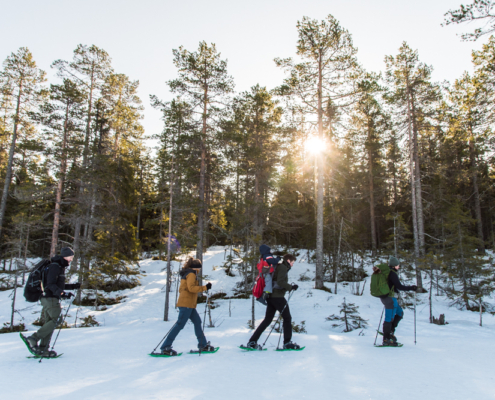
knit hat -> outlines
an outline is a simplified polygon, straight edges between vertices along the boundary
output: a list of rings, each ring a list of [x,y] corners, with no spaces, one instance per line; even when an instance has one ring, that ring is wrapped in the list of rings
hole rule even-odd
[[[389,267],[393,267],[398,266],[400,265],[400,261],[395,257],[391,256],[388,263]]]
[[[69,247],[66,247],[62,248],[60,253],[62,257],[67,257],[74,256],[74,251]]]

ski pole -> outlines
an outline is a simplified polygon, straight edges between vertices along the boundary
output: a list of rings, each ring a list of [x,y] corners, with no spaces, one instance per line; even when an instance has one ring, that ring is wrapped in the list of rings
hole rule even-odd
[[[414,342],[416,346],[416,291],[414,294]]]
[[[382,312],[379,324],[377,330],[376,334],[375,339],[374,345],[376,345],[376,342],[378,334],[380,327],[384,312],[385,308],[385,306],[382,311]]]
[[[206,315],[209,299],[209,292],[207,289],[206,294],[207,292],[207,298],[205,304],[205,309],[202,328],[203,337],[205,337],[204,332],[205,323],[206,319]],[[199,348],[199,357],[201,354],[201,348]]]
[[[69,311],[72,304],[72,302],[70,302],[66,312],[60,324],[60,328],[59,329],[55,340],[51,348],[52,352],[57,341],[59,335]],[[45,348],[48,352],[49,351],[50,345],[50,343],[48,343]],[[41,363],[41,362],[43,358],[43,354],[40,359],[39,363]]]
[[[264,347],[274,328],[277,323],[282,315],[282,314],[285,310],[285,309],[288,305],[291,297],[293,293],[293,291],[292,290],[288,297],[287,301],[284,307],[280,313],[278,318],[277,319],[277,320],[270,331],[262,346],[262,348]]]

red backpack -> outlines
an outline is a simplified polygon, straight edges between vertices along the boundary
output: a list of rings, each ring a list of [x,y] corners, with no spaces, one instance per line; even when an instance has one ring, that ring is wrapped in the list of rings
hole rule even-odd
[[[269,265],[263,258],[261,258],[257,265],[257,268],[259,272],[258,276],[256,277],[254,286],[252,290],[253,295],[257,300],[262,296],[265,287],[265,283],[264,274],[267,273],[274,273],[274,268]]]

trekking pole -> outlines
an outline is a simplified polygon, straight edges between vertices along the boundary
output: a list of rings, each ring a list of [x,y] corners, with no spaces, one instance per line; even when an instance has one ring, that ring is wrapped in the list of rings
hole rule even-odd
[[[280,313],[278,318],[277,319],[277,320],[270,331],[262,346],[262,348],[264,347],[274,328],[277,323],[282,315],[282,314],[287,306],[288,306],[290,299],[293,293],[293,291],[292,290],[288,297],[286,305],[284,307]]]
[[[416,291],[414,294],[414,342],[416,346]]]
[[[60,324],[60,328],[59,329],[55,340],[51,348],[52,352],[57,341],[59,335],[69,311],[72,304],[72,302],[70,302],[66,312]],[[50,347],[50,343],[48,343],[46,347],[47,352],[48,352]],[[43,354],[40,359],[39,363],[41,363],[41,362],[43,358]]]
[[[207,298],[205,304],[205,310],[204,314],[203,323],[202,327],[203,337],[205,337],[204,332],[205,323],[206,319],[206,315],[209,299],[209,292],[207,289],[206,294],[207,292]],[[199,348],[199,357],[201,354],[201,348]]]
[[[378,334],[380,327],[384,312],[385,308],[385,306],[382,311],[381,317],[380,320],[376,334],[375,339],[374,345],[376,345],[376,342]]]

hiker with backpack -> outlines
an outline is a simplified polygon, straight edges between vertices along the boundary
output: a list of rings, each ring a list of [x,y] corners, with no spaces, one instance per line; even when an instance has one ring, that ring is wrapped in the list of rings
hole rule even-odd
[[[200,287],[197,277],[202,268],[201,260],[189,258],[185,263],[180,273],[181,278],[179,290],[179,298],[176,305],[179,309],[179,313],[177,321],[170,331],[160,349],[162,355],[176,356],[177,352],[172,349],[172,344],[179,333],[184,327],[189,319],[194,324],[194,328],[198,343],[198,348],[200,352],[210,352],[216,350],[206,340],[201,323],[201,319],[196,309],[198,296],[199,293],[210,290],[213,284],[209,283]]]
[[[376,297],[379,297],[385,308],[385,319],[383,325],[383,346],[390,346],[397,347],[398,343],[395,335],[395,331],[400,321],[403,317],[403,310],[399,305],[397,300],[399,291],[417,291],[417,285],[403,285],[400,281],[397,273],[400,267],[400,263],[398,259],[394,257],[390,257],[388,264],[380,264],[373,267],[373,273],[370,286],[371,294]]]
[[[271,323],[275,315],[276,311],[280,312],[283,319],[283,324],[284,342],[283,349],[298,349],[301,347],[291,341],[292,335],[292,321],[289,307],[284,295],[288,291],[294,291],[298,289],[298,285],[292,285],[288,283],[288,273],[296,260],[296,256],[289,254],[283,256],[283,263],[277,265],[272,277],[273,283],[273,291],[266,300],[267,305],[265,317],[253,334],[249,340],[246,347],[253,349],[262,350],[262,346],[257,343],[261,335],[264,331]]]
[[[65,270],[70,264],[74,257],[74,253],[72,249],[68,247],[61,248],[60,255],[51,258],[51,262],[48,266],[44,268],[41,274],[41,284],[42,294],[40,300],[42,307],[42,314],[44,321],[44,325],[36,332],[30,336],[24,339],[33,353],[48,358],[57,356],[56,351],[49,351],[49,346],[52,335],[57,325],[63,321],[60,320],[61,314],[61,310],[60,299],[69,299],[75,295],[65,290],[75,290],[81,287],[81,283],[69,284],[65,284]]]
[[[277,265],[283,261],[279,258],[281,257],[276,257],[272,254],[269,246],[265,245],[261,245],[259,249],[261,257],[260,261],[257,266],[260,274],[262,274],[265,282],[265,286],[263,289],[263,293],[261,297],[256,300],[260,301],[263,305],[267,305],[266,301],[272,293],[273,287],[272,278],[275,271]]]

